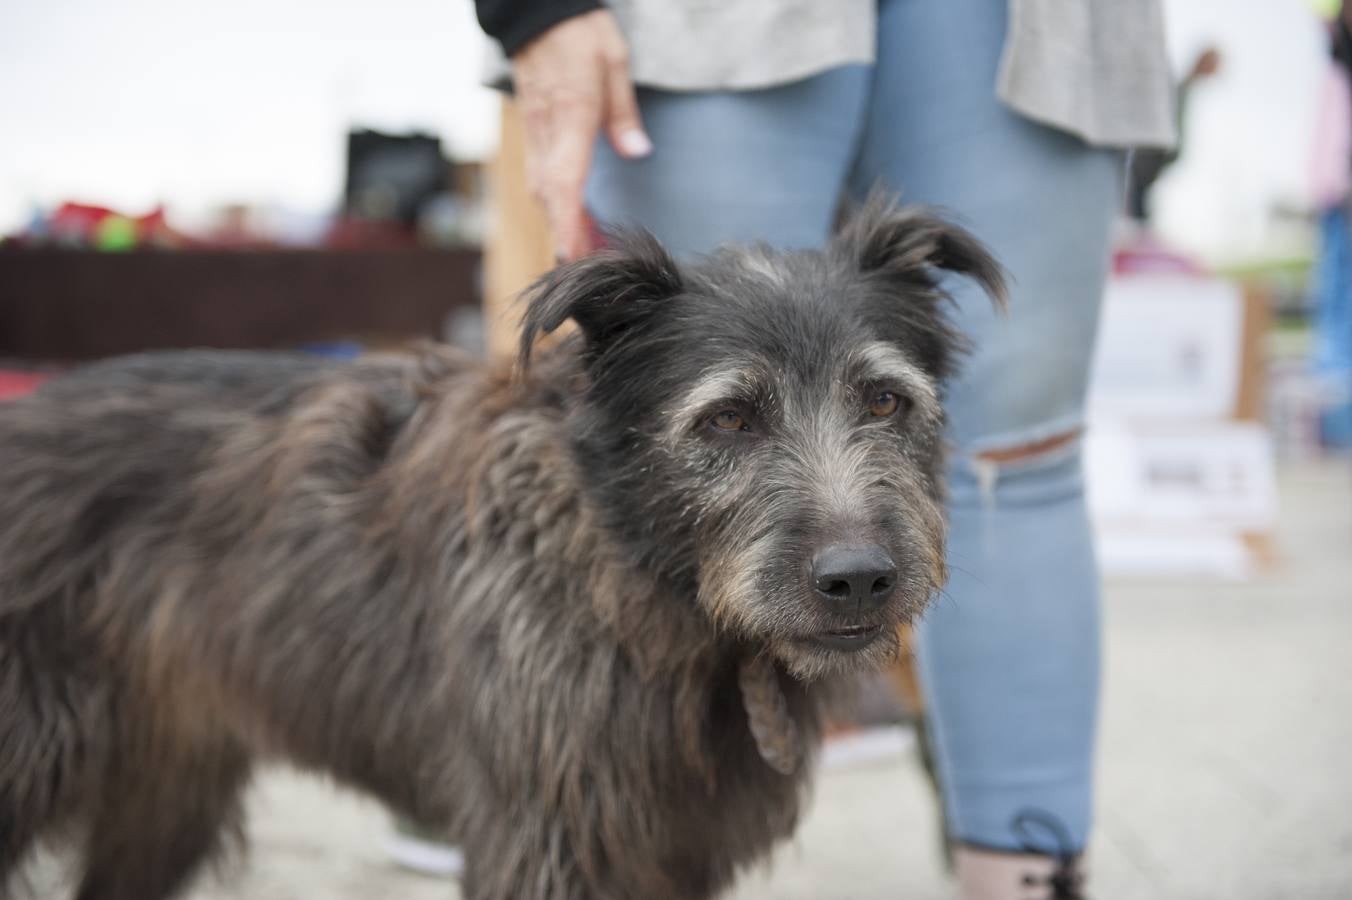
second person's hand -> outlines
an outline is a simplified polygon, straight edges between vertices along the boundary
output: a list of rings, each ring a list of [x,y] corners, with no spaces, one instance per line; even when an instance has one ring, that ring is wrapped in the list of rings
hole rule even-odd
[[[559,260],[572,260],[593,249],[584,207],[584,190],[596,136],[603,127],[615,151],[629,160],[649,155],[653,148],[641,122],[630,73],[627,45],[610,11],[596,10],[561,21],[517,52],[512,59],[516,93],[524,124],[526,165],[529,186],[546,211]]]

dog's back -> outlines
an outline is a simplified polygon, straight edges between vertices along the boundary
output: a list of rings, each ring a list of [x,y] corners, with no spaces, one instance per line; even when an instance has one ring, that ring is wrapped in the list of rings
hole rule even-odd
[[[228,437],[286,414],[298,398],[342,365],[305,355],[201,351],[143,354],[87,365],[47,383],[31,397],[0,405],[0,611],[0,617],[59,601],[86,603],[90,581],[117,529],[173,512],[162,508],[188,492],[165,489],[170,485],[187,485]]]
[[[328,488],[363,477],[416,404],[417,362],[395,358],[347,365],[300,355],[198,351],[139,355],[90,365],[48,382],[31,397],[0,404],[0,896],[4,896],[6,875],[35,837],[59,827],[89,834],[82,898],[161,897],[197,860],[212,853],[237,816],[237,791],[247,777],[250,752],[221,711],[229,702],[208,682],[190,684],[180,659],[208,650],[184,623],[208,626],[201,574],[212,558],[229,559],[233,542],[259,524],[269,504],[248,499],[250,482],[285,479],[283,444],[305,459],[292,475],[324,478]],[[121,861],[145,842],[157,843],[163,852],[129,867]],[[275,450],[252,455],[254,470],[229,467],[245,448]],[[307,446],[302,409],[333,421],[312,422]],[[190,798],[165,796],[167,791],[192,791]]]

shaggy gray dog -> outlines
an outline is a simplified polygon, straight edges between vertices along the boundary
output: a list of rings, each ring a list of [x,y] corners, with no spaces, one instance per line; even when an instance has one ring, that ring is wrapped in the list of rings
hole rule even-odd
[[[826,250],[786,254],[739,247],[681,266],[644,234],[548,275],[530,293],[518,374],[438,350],[341,364],[285,355],[212,352],[143,355],[88,366],[0,408],[0,886],[36,838],[71,839],[84,854],[78,900],[159,900],[175,893],[241,830],[240,796],[257,761],[278,759],[330,775],[460,839],[468,855],[467,898],[709,898],[795,828],[818,732],[817,685],[826,675],[882,664],[898,651],[897,627],[919,614],[944,580],[939,387],[957,352],[936,270],[968,274],[1000,297],[999,267],[969,234],[929,214],[872,202]],[[532,340],[572,318],[579,332],[530,363]]]

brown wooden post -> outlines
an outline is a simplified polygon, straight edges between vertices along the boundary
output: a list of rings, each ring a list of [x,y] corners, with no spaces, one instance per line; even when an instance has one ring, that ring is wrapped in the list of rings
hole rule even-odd
[[[520,118],[510,97],[504,98],[501,109],[500,142],[498,153],[489,166],[489,218],[484,255],[484,311],[488,351],[495,356],[514,353],[520,321],[521,311],[513,302],[519,293],[553,265],[554,257],[547,221],[539,205],[531,194],[526,181],[524,136]]]

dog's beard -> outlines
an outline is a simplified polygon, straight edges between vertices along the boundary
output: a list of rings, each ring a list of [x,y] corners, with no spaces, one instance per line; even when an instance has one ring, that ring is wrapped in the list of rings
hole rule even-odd
[[[768,643],[769,651],[795,677],[803,681],[814,681],[837,675],[880,669],[894,662],[899,658],[902,648],[898,625],[885,625],[867,647],[845,651],[822,648],[800,639],[771,639]]]
[[[898,596],[882,611],[872,616],[869,623],[878,625],[878,634],[867,645],[855,650],[830,649],[814,642],[813,637],[841,625],[816,609],[816,602],[803,587],[786,586],[782,566],[774,566],[770,540],[752,541],[744,550],[731,552],[704,570],[706,577],[701,580],[700,603],[718,628],[749,644],[753,652],[766,651],[797,679],[807,681],[849,672],[880,668],[895,660],[902,649],[898,630],[926,605],[929,596]]]

